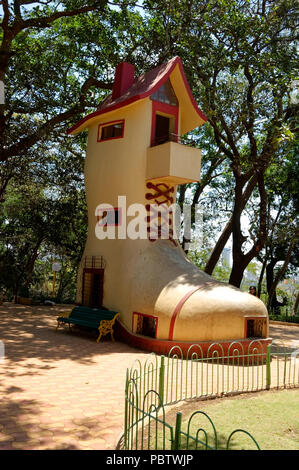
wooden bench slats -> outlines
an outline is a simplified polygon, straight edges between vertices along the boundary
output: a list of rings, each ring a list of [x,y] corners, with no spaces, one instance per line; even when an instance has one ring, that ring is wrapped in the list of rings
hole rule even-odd
[[[89,314],[94,314],[98,313],[100,314],[104,313],[109,314],[115,314],[119,312],[117,312],[108,310],[89,307],[83,306],[77,306],[73,308],[73,312],[76,313],[85,312]]]
[[[73,315],[70,317],[59,317],[58,319],[63,321],[64,319],[68,318],[79,319],[83,319],[87,321],[94,321],[92,322],[100,321],[104,319],[107,320],[111,320],[114,318],[115,314],[110,316],[105,315],[101,316],[93,316],[82,314],[84,315]]]
[[[63,320],[61,319],[58,321],[66,323],[71,323],[76,324],[76,323],[80,324],[84,324],[91,327],[98,328],[100,325],[100,321],[90,321],[82,319],[77,319],[67,318]]]
[[[117,312],[110,312],[112,313],[104,312],[100,313],[98,312],[91,314],[87,312],[83,312],[75,311],[77,312],[72,312],[72,316],[77,317],[75,316],[81,317],[79,316],[84,316],[92,318],[97,318],[97,317],[101,318],[105,316],[105,317],[109,318],[113,318],[114,316]]]

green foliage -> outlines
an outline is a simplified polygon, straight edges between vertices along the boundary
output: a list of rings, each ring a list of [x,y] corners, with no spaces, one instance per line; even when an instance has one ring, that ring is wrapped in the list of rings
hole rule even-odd
[[[197,266],[202,270],[204,270],[205,265],[209,255],[209,250],[203,248],[198,251],[188,251],[188,258]],[[219,281],[228,282],[230,274],[231,268],[225,260],[221,260],[217,265],[213,274],[213,277]]]
[[[82,182],[82,157],[76,154],[68,153],[61,142],[59,148],[52,148],[52,152],[48,150],[46,155],[39,159],[39,153],[23,167],[22,175],[17,172],[10,180],[5,193],[0,220],[0,289],[10,298],[14,295],[26,296],[49,295],[49,276],[51,272],[51,265],[55,258],[61,259],[63,268],[59,276],[59,294],[61,298],[74,299],[77,269],[85,244],[87,225],[87,214],[84,189]],[[68,173],[71,166],[73,174]]]
[[[137,75],[177,55],[181,57],[193,94],[210,121],[192,133],[197,145],[203,149],[201,183],[187,186],[181,193],[180,203],[188,198],[192,204],[202,203],[204,218],[203,249],[188,256],[203,269],[219,236],[233,213],[234,266],[240,282],[245,269],[251,270],[250,261],[257,255],[260,262],[286,258],[289,241],[296,227],[298,208],[298,144],[295,137],[297,104],[295,94],[291,93],[296,75],[296,1],[214,0],[144,0],[141,7],[136,1],[72,0],[63,2],[55,1],[8,2],[8,7],[1,10],[0,39],[0,79],[5,81],[5,106],[0,105],[0,287],[13,295],[19,288],[30,289],[32,294],[49,290],[49,268],[52,258],[63,260],[59,296],[73,297],[75,287],[76,267],[81,256],[86,235],[86,210],[84,197],[83,168],[86,133],[71,139],[65,136],[66,128],[97,107],[110,91],[116,65],[125,59],[135,65]],[[218,279],[227,280],[231,269],[218,261],[214,273]],[[251,182],[261,173],[266,180],[257,188],[257,181],[247,199],[243,195]],[[241,214],[244,209],[249,221],[249,235],[243,238]],[[289,261],[292,270],[296,268],[297,246]],[[263,204],[268,207],[266,224]],[[235,189],[241,186],[241,198]],[[266,188],[264,196],[260,186]]]
[[[264,246],[267,222],[265,209],[267,194],[264,189],[263,176],[267,169],[280,162],[280,157],[286,144],[294,145],[295,117],[297,106],[290,98],[290,91],[296,75],[296,35],[295,16],[296,2],[288,0],[258,2],[237,0],[228,2],[220,0],[208,1],[199,0],[191,2],[168,2],[151,1],[145,2],[151,18],[156,18],[149,25],[155,29],[156,35],[150,29],[145,49],[152,48],[161,60],[177,54],[182,58],[194,94],[208,117],[212,132],[209,138],[227,163],[225,170],[223,158],[214,169],[214,178],[210,185],[223,194],[228,204],[221,206],[233,212],[233,223],[232,227],[234,264],[231,282],[239,286],[245,268]],[[253,180],[252,192],[258,182],[257,229],[249,244],[242,232],[241,213],[250,196],[244,196]],[[205,149],[205,131],[199,133],[198,144]],[[213,152],[208,152],[206,158],[208,162],[211,154],[211,168],[214,157]],[[204,176],[207,174],[204,154]],[[220,174],[215,178],[216,167]],[[226,185],[226,191],[220,189]]]
[[[285,315],[277,315],[270,313],[269,314],[269,319],[275,321],[279,321],[291,323],[298,323],[299,325],[299,316],[291,315],[293,316]]]

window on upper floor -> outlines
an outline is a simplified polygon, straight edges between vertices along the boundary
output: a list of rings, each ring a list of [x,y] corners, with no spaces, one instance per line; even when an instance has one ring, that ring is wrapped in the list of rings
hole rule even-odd
[[[98,127],[98,134],[97,141],[99,142],[112,139],[122,138],[124,134],[124,120],[119,120],[121,121],[115,121],[104,124],[100,124]]]
[[[178,106],[178,101],[170,81],[169,78],[159,89],[152,94],[150,98],[153,100],[165,103],[170,105],[177,106]]]

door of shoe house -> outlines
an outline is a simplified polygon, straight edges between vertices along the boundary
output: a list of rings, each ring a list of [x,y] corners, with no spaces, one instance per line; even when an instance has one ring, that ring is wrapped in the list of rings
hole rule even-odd
[[[90,307],[101,307],[103,304],[103,289],[104,269],[88,268],[84,268],[83,273],[82,299],[82,305]]]
[[[170,117],[168,117],[161,115],[157,114],[156,117],[155,129],[154,140],[155,145],[158,145],[168,141],[171,129],[170,124]]]

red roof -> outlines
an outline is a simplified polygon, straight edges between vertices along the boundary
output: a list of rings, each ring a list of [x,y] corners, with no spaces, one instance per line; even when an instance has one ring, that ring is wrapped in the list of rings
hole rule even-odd
[[[183,68],[181,59],[177,56],[167,62],[149,71],[135,79],[132,86],[123,94],[114,100],[111,93],[100,105],[96,111],[86,116],[68,130],[68,134],[72,133],[79,127],[87,121],[94,117],[127,105],[144,98],[152,94],[165,82],[176,65],[178,64],[183,79],[190,98],[196,111],[203,121],[207,121],[207,118],[204,114],[198,107],[195,101],[187,81]]]

